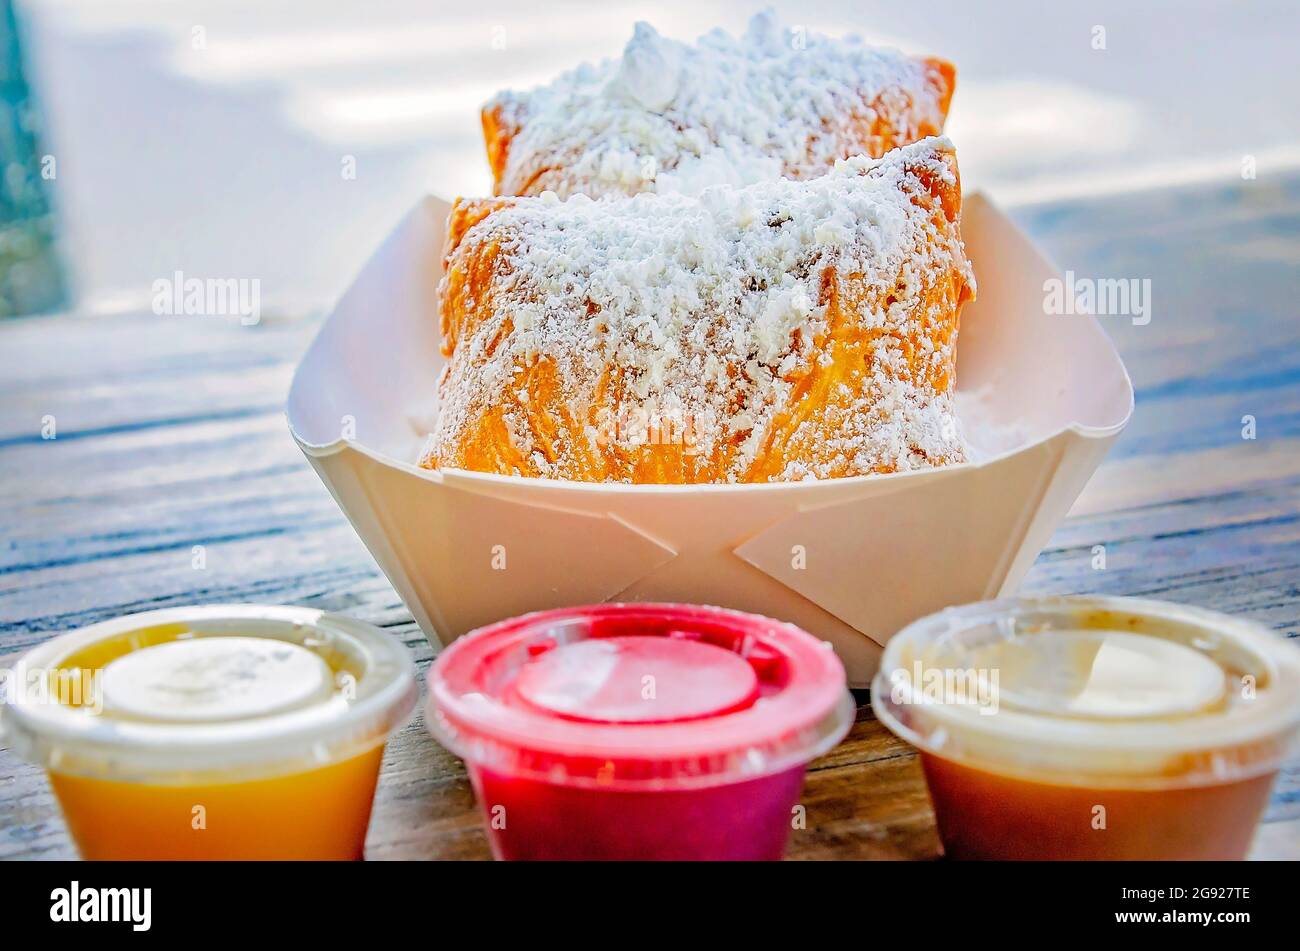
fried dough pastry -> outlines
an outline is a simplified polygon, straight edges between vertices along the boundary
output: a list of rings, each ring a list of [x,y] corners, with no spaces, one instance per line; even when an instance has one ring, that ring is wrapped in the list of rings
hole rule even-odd
[[[836,39],[779,28],[771,12],[755,16],[741,40],[715,29],[692,46],[661,38],[649,24],[639,23],[621,58],[581,67],[532,92],[503,92],[482,108],[482,123],[497,195],[538,195],[550,189],[562,197],[582,193],[593,197],[634,194],[645,191],[697,193],[709,185],[812,178],[823,174],[838,160],[861,154],[878,157],[893,148],[942,132],[955,82],[954,66],[940,59],[910,57],[896,51],[868,46],[856,38]]]
[[[657,483],[748,483],[856,476],[946,465],[965,460],[964,443],[952,410],[959,307],[973,296],[973,277],[959,233],[961,196],[955,155],[948,139],[930,138],[873,160],[861,157],[840,162],[823,178],[711,189],[700,196],[643,194],[616,202],[551,196],[458,200],[451,216],[440,302],[447,367],[440,382],[441,410],[421,465],[590,482]]]

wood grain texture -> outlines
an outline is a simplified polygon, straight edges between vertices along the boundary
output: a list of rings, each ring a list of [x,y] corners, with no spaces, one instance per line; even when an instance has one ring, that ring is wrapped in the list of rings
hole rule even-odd
[[[293,367],[319,324],[314,319],[267,321],[253,328],[217,320],[138,316],[34,318],[0,324],[0,662],[60,631],[132,611],[200,602],[239,601],[303,604],[346,613],[383,626],[411,648],[423,670],[433,652],[289,437],[281,410]],[[1300,266],[1300,181],[1257,180],[1210,190],[1156,192],[1087,203],[1026,208],[1016,215],[1061,266],[1081,276],[1150,278],[1154,313],[1147,327],[1116,317],[1105,321],[1135,380],[1138,408],[1134,421],[1027,577],[1025,591],[1139,594],[1202,605],[1253,618],[1292,638],[1300,628]],[[864,705],[847,741],[812,766],[803,798],[809,825],[792,838],[791,858],[932,858],[940,852],[919,766],[912,751],[878,724]],[[486,858],[488,853],[463,765],[429,739],[418,718],[389,744],[367,849],[371,858]],[[69,857],[74,854],[42,773],[0,749],[0,859]],[[1300,857],[1300,767],[1293,761],[1281,777],[1254,852],[1259,857]],[[1255,417],[1258,439],[1242,439],[1242,417]],[[1106,546],[1106,569],[1092,568],[1095,545]],[[47,415],[57,424],[57,439],[40,437]],[[207,567],[193,568],[195,546],[203,546]]]

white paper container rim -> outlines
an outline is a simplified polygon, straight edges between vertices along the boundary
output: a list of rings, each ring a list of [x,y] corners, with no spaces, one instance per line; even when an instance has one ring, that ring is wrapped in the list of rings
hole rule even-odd
[[[420,446],[436,412],[437,377],[443,364],[437,295],[447,204],[430,196],[419,202],[369,260],[319,331],[294,375],[286,411],[290,432],[425,632],[445,644],[465,632],[513,614],[604,600],[712,603],[790,621],[835,645],[855,687],[869,684],[885,640],[904,625],[938,608],[1006,593],[1019,581],[1133,412],[1133,388],[1127,372],[1096,317],[1047,315],[1044,288],[1060,274],[1007,218],[978,194],[965,201],[962,232],[979,281],[978,299],[963,309],[957,356],[958,414],[977,452],[970,462],[933,469],[788,483],[679,485],[586,483],[417,466]],[[499,543],[511,552],[510,587],[464,555]],[[791,570],[791,543],[817,549],[805,570]]]
[[[38,645],[20,659],[29,671],[55,669],[71,652],[129,631],[170,624],[193,625],[199,637],[225,633],[296,640],[300,636],[325,636],[334,644],[356,652],[366,665],[355,700],[343,703],[332,701],[279,715],[226,722],[192,724],[135,722],[96,718],[18,691],[11,683],[0,707],[3,739],[24,758],[53,771],[109,780],[179,786],[215,780],[240,781],[294,773],[351,758],[383,743],[411,717],[418,695],[414,666],[405,647],[371,624],[316,609],[257,605],[212,605],[164,609],[124,616],[79,629]]]
[[[544,486],[549,489],[601,495],[693,495],[774,492],[808,493],[828,484],[842,486],[888,483],[938,474],[954,474],[968,469],[985,467],[1022,452],[1025,446],[1009,449],[979,460],[950,464],[938,469],[925,469],[793,482],[669,484],[643,483],[597,483],[481,472],[450,467],[433,470],[399,459],[350,439],[339,439],[329,443],[315,444],[303,439],[289,422],[290,432],[302,452],[313,457],[327,457],[347,450],[356,452],[380,464],[436,483],[443,481],[443,473],[453,473],[460,479],[504,488]],[[1120,422],[1104,426],[1090,426],[1079,423],[1068,424],[1036,441],[1034,446],[1067,432],[1089,440],[1110,439],[1126,428],[1132,409]]]

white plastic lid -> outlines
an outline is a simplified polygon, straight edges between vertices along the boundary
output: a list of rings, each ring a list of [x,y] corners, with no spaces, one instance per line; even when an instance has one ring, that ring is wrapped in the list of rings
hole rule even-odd
[[[414,667],[404,646],[372,625],[307,608],[242,605],[170,609],[126,616],[49,640],[22,657],[0,705],[6,739],[19,754],[51,770],[96,778],[168,784],[220,780],[231,781],[295,772],[348,758],[383,742],[408,719],[417,696]],[[79,676],[77,702],[69,702],[67,674]]]
[[[334,673],[324,659],[310,649],[285,641],[261,637],[233,636],[177,640],[143,648],[113,660],[103,668],[102,691],[104,710],[117,718],[153,722],[196,723],[230,721],[269,716],[328,701],[334,690]]]
[[[1206,610],[1140,599],[1091,597],[996,600],[950,609],[915,622],[890,640],[871,690],[875,714],[893,731],[922,750],[979,769],[1064,784],[1161,787],[1223,782],[1262,774],[1278,768],[1300,724],[1300,650],[1261,626]]]

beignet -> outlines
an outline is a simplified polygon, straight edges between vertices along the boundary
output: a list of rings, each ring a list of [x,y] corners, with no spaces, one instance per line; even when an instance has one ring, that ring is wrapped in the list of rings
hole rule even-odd
[[[892,148],[941,133],[955,84],[955,68],[941,59],[911,57],[893,50],[870,47],[855,37],[839,39],[781,29],[770,12],[755,16],[741,40],[715,29],[692,46],[660,37],[648,23],[638,23],[621,59],[580,67],[531,92],[503,92],[483,107],[482,122],[497,195],[537,195],[549,189],[559,195],[630,195],[644,191],[697,193],[709,185],[810,178],[823,174],[838,160],[862,153],[877,158]]]
[[[645,194],[616,202],[549,196],[458,201],[451,216],[440,300],[446,364],[440,384],[441,410],[420,464],[496,473],[592,482],[682,483],[787,481],[901,471],[964,461],[964,443],[952,410],[959,307],[973,296],[973,276],[959,235],[960,187],[955,155],[948,140],[931,138],[872,160],[860,157],[841,162],[823,178],[711,189],[698,197]]]

